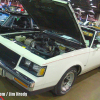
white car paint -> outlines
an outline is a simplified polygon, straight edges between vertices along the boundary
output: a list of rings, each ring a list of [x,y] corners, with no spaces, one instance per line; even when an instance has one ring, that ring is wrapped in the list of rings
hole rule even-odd
[[[16,67],[15,68],[17,71],[23,74],[31,79],[35,81],[35,85],[32,91],[43,89],[48,87],[55,86],[59,81],[66,71],[72,67],[78,65],[82,68],[81,69],[80,75],[97,67],[100,65],[99,61],[100,57],[99,55],[100,53],[100,49],[96,49],[91,47],[92,46],[80,49],[65,53],[62,54],[48,59],[44,59],[40,57],[39,56],[32,53],[26,49],[21,46],[20,46],[12,41],[9,40],[3,37],[3,35],[1,35],[0,38],[0,43],[11,50],[20,55],[20,58],[18,62]],[[42,77],[37,77],[31,74],[20,67],[19,64],[21,60],[22,57],[24,57],[33,62],[41,66],[47,66],[47,68],[44,76]],[[76,22],[81,32],[81,34],[83,38],[84,42],[85,40],[85,39],[81,29],[80,26],[79,26],[77,21]],[[75,14],[74,15],[75,19],[78,20],[76,19]],[[11,33],[12,34],[17,34],[15,33]],[[72,10],[73,12],[74,13],[74,11]],[[69,8],[71,9],[73,8]],[[10,32],[9,34],[10,36]]]
[[[8,48],[9,48],[21,56],[21,57],[18,62],[17,66],[14,68],[18,71],[27,76],[31,79],[35,81],[35,86],[33,91],[36,90],[41,89],[52,86],[55,86],[58,82],[62,76],[67,70],[73,66],[78,65],[80,65],[82,70],[80,74],[82,74],[99,66],[100,65],[99,61],[100,57],[99,55],[100,53],[100,49],[96,50],[98,49],[94,49],[90,47],[89,47],[82,49],[77,50],[67,53],[62,54],[46,60],[34,54],[20,46],[9,40],[4,38],[1,35],[0,37],[0,43],[1,43],[7,47]],[[33,75],[29,73],[23,69],[19,67],[19,64],[22,57],[24,57],[37,64],[41,66],[47,66],[47,69],[45,75],[42,77],[36,77]],[[95,60],[96,59],[98,60]]]

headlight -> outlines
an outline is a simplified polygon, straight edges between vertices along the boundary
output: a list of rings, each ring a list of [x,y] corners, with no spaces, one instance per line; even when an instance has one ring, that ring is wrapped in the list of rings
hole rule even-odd
[[[30,73],[36,76],[43,76],[45,73],[47,67],[45,66],[40,66],[36,64],[25,58],[22,58],[21,62],[20,62],[19,66]]]
[[[43,76],[46,70],[46,66],[42,66],[42,67],[36,64],[33,64],[33,65],[32,69],[37,72],[37,76]]]
[[[31,61],[30,61],[26,59],[25,60],[24,64],[28,67],[31,65]]]

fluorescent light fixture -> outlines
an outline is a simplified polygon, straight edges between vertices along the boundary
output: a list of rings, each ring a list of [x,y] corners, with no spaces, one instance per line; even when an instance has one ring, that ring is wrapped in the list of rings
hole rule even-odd
[[[93,5],[93,3],[89,4],[92,5]]]
[[[81,10],[81,8],[76,8],[76,10]]]
[[[82,10],[81,10],[81,12],[86,12]]]
[[[96,6],[92,6],[90,7],[97,8]]]

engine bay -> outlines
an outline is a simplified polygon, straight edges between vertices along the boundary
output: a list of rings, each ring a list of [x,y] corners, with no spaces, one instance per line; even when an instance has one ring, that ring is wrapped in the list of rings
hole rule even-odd
[[[29,50],[31,52],[45,59],[48,59],[55,56],[68,52],[73,51],[74,49],[70,47],[66,46],[53,38],[49,37],[49,35],[41,33],[33,33],[35,34],[31,33],[26,33],[28,34],[16,34],[4,35],[2,36],[16,43],[24,48]]]

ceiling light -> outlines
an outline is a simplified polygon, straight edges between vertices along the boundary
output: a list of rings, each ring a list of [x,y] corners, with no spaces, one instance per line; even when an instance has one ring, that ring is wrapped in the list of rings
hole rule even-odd
[[[89,4],[92,5],[93,5],[93,3]]]
[[[97,8],[96,6],[92,6],[90,7]]]
[[[93,10],[88,10],[88,14],[89,13],[95,14]]]
[[[81,12],[86,12],[82,10],[81,10]]]
[[[75,10],[81,10],[81,8],[75,8]]]

